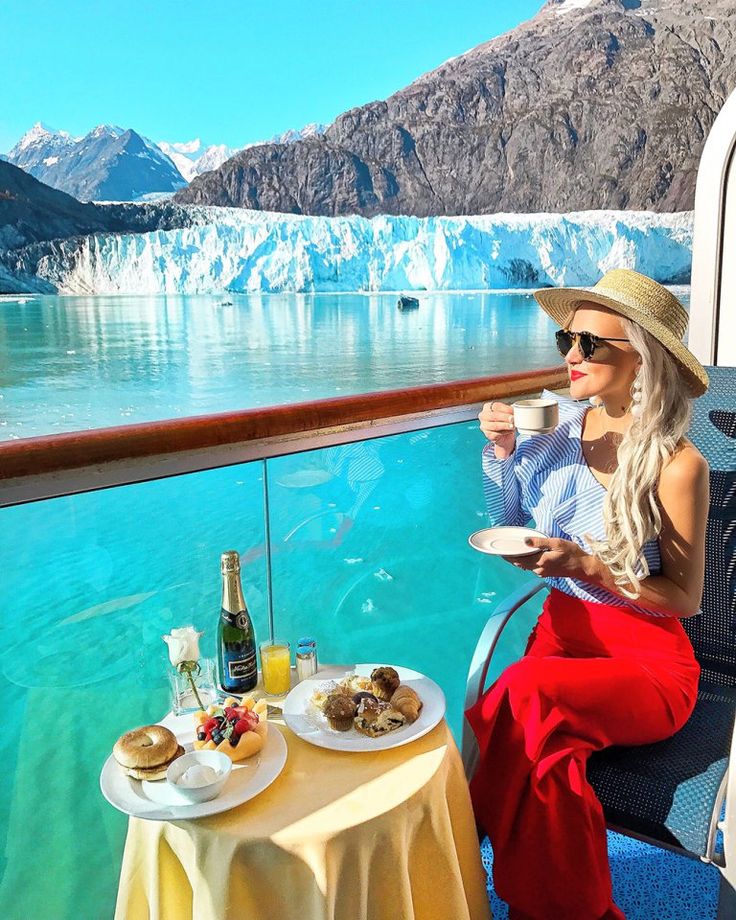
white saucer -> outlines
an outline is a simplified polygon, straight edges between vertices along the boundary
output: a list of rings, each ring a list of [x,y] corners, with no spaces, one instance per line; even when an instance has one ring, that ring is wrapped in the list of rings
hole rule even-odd
[[[539,549],[527,546],[524,541],[529,537],[547,538],[545,533],[525,527],[511,526],[498,526],[480,530],[470,535],[468,542],[475,549],[485,554],[501,556],[524,556],[538,553]]]

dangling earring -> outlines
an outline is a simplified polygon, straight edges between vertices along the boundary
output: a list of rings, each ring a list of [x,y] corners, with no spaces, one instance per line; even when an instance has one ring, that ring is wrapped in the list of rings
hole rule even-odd
[[[637,419],[641,417],[642,413],[642,386],[640,376],[640,372],[638,372],[633,382],[631,389],[632,402],[630,412],[633,418]]]
[[[595,395],[589,398],[590,404],[595,407],[600,407],[603,403],[603,398],[599,396]]]

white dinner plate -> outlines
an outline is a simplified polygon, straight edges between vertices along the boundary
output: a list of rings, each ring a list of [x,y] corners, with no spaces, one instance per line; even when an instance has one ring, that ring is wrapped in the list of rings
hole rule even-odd
[[[438,724],[445,714],[446,704],[443,691],[434,681],[418,672],[407,668],[394,666],[403,684],[410,686],[419,696],[423,704],[419,717],[416,722],[404,725],[384,735],[375,738],[364,735],[353,728],[344,732],[332,729],[324,715],[311,702],[312,695],[319,688],[354,672],[362,676],[367,676],[381,664],[360,664],[352,668],[327,668],[319,672],[313,677],[302,681],[294,687],[284,701],[283,714],[286,725],[302,739],[317,746],[334,750],[352,752],[366,752],[390,749],[409,743],[426,734]]]
[[[480,530],[470,535],[468,541],[473,548],[485,554],[505,556],[524,556],[538,553],[539,549],[527,546],[524,541],[528,537],[536,537],[544,539],[546,535],[542,532],[525,527],[509,526],[499,526]]]
[[[270,785],[282,771],[287,757],[287,745],[278,727],[270,722],[265,746],[258,754],[239,762],[234,762],[231,773],[223,789],[217,797],[209,801],[195,804],[183,801],[177,792],[165,779],[153,782],[136,780],[124,774],[112,756],[108,757],[101,772],[100,785],[102,793],[109,803],[125,814],[151,820],[169,821],[199,818],[221,813],[237,806],[256,796]],[[194,731],[177,732],[177,740],[188,751],[193,749]],[[171,719],[163,721],[173,730]],[[187,716],[187,723],[191,725],[191,716]]]

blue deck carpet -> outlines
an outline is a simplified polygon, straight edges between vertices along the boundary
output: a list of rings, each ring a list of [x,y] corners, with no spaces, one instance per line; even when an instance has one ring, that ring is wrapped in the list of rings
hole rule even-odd
[[[628,920],[714,920],[717,909],[719,873],[716,868],[609,831],[608,838],[609,857],[611,865],[615,901],[624,912]],[[505,902],[500,900],[493,889],[490,875],[493,856],[487,837],[481,848],[483,864],[489,874],[488,887],[494,920],[508,920],[508,910]]]

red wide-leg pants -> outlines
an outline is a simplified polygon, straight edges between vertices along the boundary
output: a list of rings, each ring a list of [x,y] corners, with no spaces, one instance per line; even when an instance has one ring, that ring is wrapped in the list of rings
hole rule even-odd
[[[509,903],[511,920],[594,920],[624,917],[613,903],[605,823],[601,804],[586,779],[586,763],[591,752],[612,745],[634,745],[654,742],[671,736],[685,723],[695,704],[700,669],[683,626],[677,618],[648,616],[628,608],[587,602],[552,589],[523,658],[510,666],[466,715],[479,743],[480,760],[470,788],[477,821],[488,834],[494,850],[494,882],[497,894]]]

